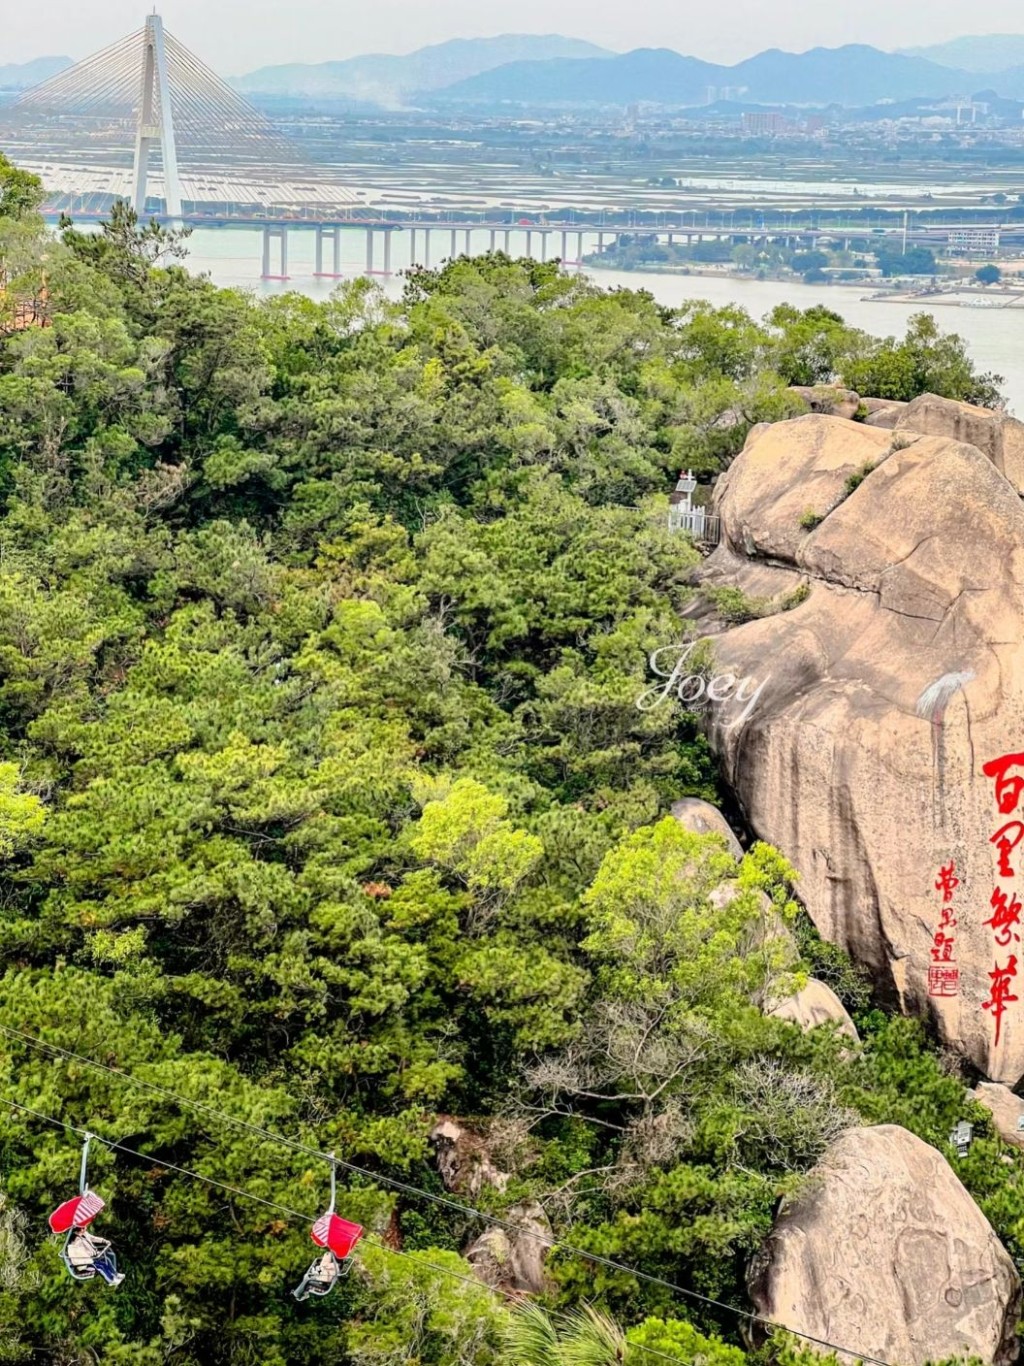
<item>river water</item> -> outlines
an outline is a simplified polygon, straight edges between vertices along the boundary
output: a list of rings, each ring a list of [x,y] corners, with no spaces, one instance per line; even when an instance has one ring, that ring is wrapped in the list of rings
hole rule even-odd
[[[735,302],[759,319],[783,301],[804,308],[821,303],[843,316],[850,323],[876,335],[902,335],[911,314],[932,311],[943,330],[957,332],[967,341],[973,361],[981,369],[1002,375],[1010,410],[1024,417],[1024,309],[957,308],[922,302],[865,301],[860,287],[816,286],[787,282],[745,280],[714,276],[689,276],[600,270],[590,273],[602,285],[648,290],[659,302],[671,306],[699,297],[717,306]],[[217,284],[256,290],[267,295],[292,289],[314,298],[326,298],[337,282],[314,278],[314,235],[310,230],[289,232],[289,282],[261,281],[261,233],[242,229],[200,229],[190,237],[189,268],[209,273]],[[365,234],[359,230],[341,233],[342,276],[353,279],[361,272],[365,257]],[[393,234],[392,268],[398,272],[408,266],[409,234],[402,232]],[[435,265],[449,249],[449,235],[442,229],[433,234]],[[474,232],[470,249],[483,252],[489,244],[489,231]],[[394,276],[383,282],[390,293],[400,292],[401,280]],[[596,240],[583,243],[586,253],[596,250]],[[557,235],[551,235],[553,249],[561,244]],[[575,248],[576,236],[570,233],[569,244]],[[512,252],[523,246],[513,240]],[[378,237],[377,254],[382,255]]]

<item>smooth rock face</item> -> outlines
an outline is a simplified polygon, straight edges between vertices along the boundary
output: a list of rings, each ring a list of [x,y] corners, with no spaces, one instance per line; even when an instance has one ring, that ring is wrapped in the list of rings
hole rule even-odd
[[[1020,926],[993,927],[992,891],[1012,892],[1023,876],[1024,843],[1009,855],[1015,877],[1002,877],[993,837],[1008,821],[1024,820],[1024,800],[1008,788],[1000,812],[994,778],[982,772],[987,763],[1024,750],[1024,507],[1014,488],[977,447],[941,437],[909,437],[907,448],[892,450],[891,433],[825,416],[808,415],[763,431],[734,462],[716,489],[716,507],[723,519],[723,542],[702,568],[702,579],[758,595],[768,577],[776,590],[808,582],[811,594],[800,605],[712,636],[716,671],[755,680],[762,689],[745,720],[727,703],[708,708],[708,734],[752,832],[780,848],[800,873],[799,894],[820,932],[869,969],[882,995],[905,1011],[931,1015],[940,1034],[991,1079],[1014,1084],[1024,1075],[1024,941]],[[959,884],[946,904],[936,882],[952,860]],[[994,1001],[992,972],[1014,968],[1020,975],[1002,979]],[[807,507],[824,519],[812,529],[800,525]]]
[[[997,1083],[980,1083],[972,1093],[974,1099],[990,1111],[997,1131],[1005,1142],[1019,1148],[1024,1148],[1024,1100],[1007,1087]]]
[[[894,430],[907,406],[905,402],[892,402],[884,403],[877,401],[870,401],[879,405],[870,409],[868,416],[865,419],[865,424],[872,427]]]
[[[881,412],[893,409],[900,411],[904,410],[907,406],[906,402],[884,398],[870,397],[862,397],[861,402],[861,408],[870,418]]]
[[[835,418],[809,414],[790,421],[774,424],[749,443],[715,486],[714,509],[723,516],[723,539],[739,555],[783,560],[787,567],[797,568],[797,553],[807,540],[807,527],[800,525],[808,513],[823,519],[845,500],[847,481],[868,464],[877,465],[887,458],[892,444],[891,434]]]
[[[784,1210],[750,1270],[750,1292],[757,1312],[786,1327],[903,1366],[919,1366],[953,1357],[976,1357],[993,1366],[1008,1366],[1017,1356],[1016,1326],[1021,1304],[1021,1285],[1012,1261],[988,1223],[941,1154],[899,1126],[850,1129],[833,1144],[793,1204]]]
[[[792,1022],[807,1031],[832,1022],[838,1026],[840,1032],[859,1044],[859,1036],[853,1021],[839,999],[828,985],[812,977],[800,991],[775,1005],[769,1012],[771,1016]]]
[[[925,393],[906,405],[896,424],[896,431],[906,430],[932,436],[943,436],[972,444],[982,450],[1019,492],[1024,492],[1024,423],[1004,414]]]
[[[697,798],[683,798],[672,805],[671,814],[687,831],[701,835],[716,834],[725,838],[730,852],[737,860],[743,858],[743,850],[737,837],[720,811],[709,803]]]

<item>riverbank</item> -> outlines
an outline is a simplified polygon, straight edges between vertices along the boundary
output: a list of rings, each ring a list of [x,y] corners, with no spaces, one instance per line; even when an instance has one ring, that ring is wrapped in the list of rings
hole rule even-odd
[[[766,271],[753,273],[734,270],[727,266],[697,263],[677,264],[651,262],[637,269],[613,264],[609,265],[590,256],[581,263],[585,269],[598,275],[613,272],[624,275],[659,275],[739,280],[747,282],[790,284],[796,285],[804,283],[802,277],[783,271]],[[863,289],[868,282],[863,276],[854,280],[829,279],[820,283],[829,288]]]
[[[904,303],[926,308],[934,307],[984,309],[1024,309],[1024,287],[987,286],[983,289],[972,287],[965,281],[954,281],[944,288],[932,289],[911,289],[895,286],[882,288],[872,293],[858,295],[863,303]],[[613,272],[623,276],[644,275],[708,278],[749,283],[774,283],[791,287],[804,286],[805,282],[791,273],[779,271],[753,274],[715,265],[652,263],[641,270],[605,264],[591,257],[584,260],[583,266],[597,276]],[[867,282],[863,277],[855,280],[832,278],[818,282],[814,287],[830,290],[863,291]]]
[[[989,287],[984,290],[965,289],[961,286],[946,290],[924,291],[911,290],[881,291],[863,297],[864,302],[890,302],[911,303],[925,308],[947,307],[989,310],[1024,309],[1024,293],[1019,286],[1015,289],[999,290]]]

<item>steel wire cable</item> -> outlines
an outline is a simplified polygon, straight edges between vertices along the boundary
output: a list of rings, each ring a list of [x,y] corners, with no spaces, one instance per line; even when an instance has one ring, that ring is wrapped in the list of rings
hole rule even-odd
[[[101,1063],[8,1026],[0,1025],[0,1033],[112,1075],[268,1140],[334,1165],[376,1185],[383,1185],[418,1199],[422,1199],[500,1228],[519,1237],[531,1238],[547,1248],[559,1250],[577,1258],[632,1277],[680,1296],[772,1329],[790,1333],[806,1341],[858,1359],[873,1366],[892,1366],[880,1358],[777,1323],[758,1313],[711,1297],[661,1277],[523,1227],[513,1222],[452,1199],[346,1161],[316,1148],[228,1114],[204,1102],[192,1100],[156,1083],[150,1083],[122,1069]]]
[[[84,1137],[89,1136],[111,1149],[157,1165],[160,1169],[170,1171],[259,1204],[310,1226],[316,1217],[253,1194],[231,1184],[217,1180],[165,1160],[153,1154],[147,1154],[119,1142],[107,1139],[84,1127],[77,1126],[7,1098],[3,1103],[51,1124]],[[478,1291],[486,1292],[505,1299],[518,1307],[522,1302],[518,1295],[425,1259],[417,1254],[392,1247],[373,1233],[364,1235],[367,1241],[388,1255],[402,1257],[437,1274],[446,1275]],[[680,1359],[643,1344],[634,1344],[632,1346],[655,1357],[678,1365]]]

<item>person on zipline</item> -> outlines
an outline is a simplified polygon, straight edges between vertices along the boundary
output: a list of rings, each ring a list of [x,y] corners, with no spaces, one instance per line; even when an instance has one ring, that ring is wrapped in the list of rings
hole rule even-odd
[[[124,1279],[124,1274],[117,1271],[116,1256],[109,1241],[94,1236],[82,1227],[72,1230],[64,1250],[65,1259],[73,1274],[88,1276],[98,1273],[110,1287],[117,1287]]]
[[[310,1295],[323,1296],[329,1294],[341,1273],[338,1261],[331,1249],[325,1249],[323,1255],[312,1263],[299,1285],[292,1293],[297,1300],[306,1300]]]

